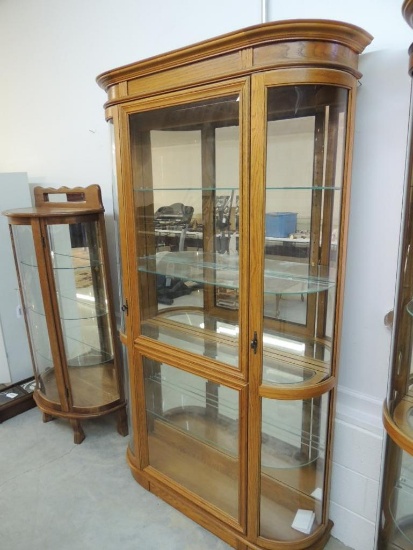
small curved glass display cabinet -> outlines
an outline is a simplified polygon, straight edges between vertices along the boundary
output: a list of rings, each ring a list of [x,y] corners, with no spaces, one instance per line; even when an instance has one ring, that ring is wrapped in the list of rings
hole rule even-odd
[[[134,433],[126,457],[136,480],[239,550],[249,548],[324,548],[332,525],[328,515],[332,423],[336,384],[348,212],[350,164],[358,56],[372,37],[353,25],[328,21],[291,21],[262,24],[102,74],[97,81],[107,92],[106,117],[114,126],[124,298],[127,306],[124,335],[131,375],[131,421]]]
[[[46,421],[56,417],[68,418],[73,428],[75,443],[81,443],[85,437],[81,424],[82,419],[97,417],[116,411],[118,416],[118,432],[127,436],[126,406],[117,347],[114,339],[115,327],[110,292],[104,213],[99,185],[92,185],[85,188],[65,188],[55,189],[38,187],[34,189],[35,207],[3,212],[8,219],[34,368],[36,383],[34,398]]]
[[[413,120],[410,120],[410,131],[407,169],[404,196],[402,231],[400,247],[396,305],[395,305],[390,377],[388,395],[383,407],[383,420],[386,433],[386,452],[384,465],[378,550],[410,550],[413,546],[413,254]],[[413,29],[413,0],[405,0],[401,11],[409,24]],[[410,75],[413,76],[413,45],[409,49],[410,59]]]

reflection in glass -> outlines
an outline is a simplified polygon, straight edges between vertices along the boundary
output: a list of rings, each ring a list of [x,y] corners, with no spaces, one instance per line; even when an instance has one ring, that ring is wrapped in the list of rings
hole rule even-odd
[[[328,394],[321,397],[300,401],[262,399],[261,471],[260,535],[266,538],[281,540],[298,540],[313,532],[322,520],[322,502],[324,487],[324,478],[326,431],[328,419]],[[302,517],[307,517],[309,521],[307,532],[297,528]]]
[[[228,362],[227,346],[231,346],[230,365],[238,369],[238,353],[239,233],[240,140],[239,117],[239,95],[233,95],[205,101],[155,110],[131,115],[130,122],[133,157],[132,164],[137,221],[138,261],[142,330],[144,334],[165,343],[193,351],[222,362]],[[213,344],[212,336],[219,334],[225,324],[231,333],[223,345]],[[168,308],[177,314],[166,319],[165,312]]]
[[[149,452],[149,464],[190,491],[238,520],[239,460],[239,399],[238,392],[208,380],[167,365],[144,358],[144,370]]]

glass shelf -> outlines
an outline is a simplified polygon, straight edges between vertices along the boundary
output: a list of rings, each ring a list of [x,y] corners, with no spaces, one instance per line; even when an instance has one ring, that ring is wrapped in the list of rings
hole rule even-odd
[[[142,323],[142,335],[153,338],[166,344],[179,348],[185,347],[186,351],[218,360],[232,367],[236,367],[238,363],[238,333],[237,328],[222,321],[217,321],[216,333],[205,330],[204,315],[193,311],[189,314],[184,312],[174,311],[168,321],[166,316],[162,314],[155,318]],[[231,332],[235,336],[230,336]]]
[[[102,317],[108,314],[107,304],[100,305],[95,303],[93,296],[86,295],[82,300],[82,298],[74,299],[58,295],[58,298],[60,306],[60,311],[65,313],[59,317],[63,321],[69,321],[85,319],[92,319]],[[27,304],[27,310],[41,316],[46,316],[44,309],[37,309],[35,305],[31,304]],[[79,312],[79,305],[82,309],[82,313]],[[69,313],[71,308],[72,312]]]
[[[102,350],[96,348],[75,357],[70,357],[66,360],[69,367],[92,367],[104,364],[113,361],[113,355]],[[82,342],[80,344],[88,345]]]
[[[176,278],[201,285],[205,284],[237,290],[239,285],[238,270],[239,263],[238,256],[212,253],[208,254],[198,251],[190,251],[186,252],[160,252],[154,255],[139,258],[138,271]],[[266,259],[265,263],[264,280],[264,293],[272,295],[285,294],[310,294],[325,291],[336,286],[333,278],[309,275],[309,266],[293,262]]]
[[[231,367],[236,367],[238,363],[238,347],[239,327],[227,321],[215,319],[210,331],[205,328],[205,317],[203,312],[193,310],[165,309],[156,317],[142,323],[142,335],[178,348],[183,348],[183,342],[186,351],[217,360]],[[264,336],[263,367],[262,384],[268,386],[281,386],[299,384],[313,385],[322,381],[330,375],[331,365],[331,350],[326,344],[303,338],[288,338],[284,335],[272,333]]]
[[[181,191],[186,193],[189,192],[203,192],[205,191],[218,193],[222,191],[232,191],[239,192],[239,186],[227,186],[221,187],[215,186],[213,187],[143,187],[135,189],[135,192],[156,192]],[[302,185],[292,186],[291,185],[285,186],[273,186],[270,184],[265,188],[268,190],[307,190],[312,191],[316,190],[325,191],[341,191],[341,187],[337,186],[306,186]]]
[[[267,357],[264,350],[263,367],[263,384],[270,386],[280,386],[298,384],[311,384],[317,381],[318,382],[328,377],[329,373],[329,369],[325,368],[321,370],[321,375],[318,369],[311,368],[311,362],[307,365],[301,365],[293,364],[282,358]]]
[[[321,438],[303,430],[299,433],[288,429],[288,423],[283,430],[281,430],[280,437],[270,436],[268,435],[276,426],[267,422],[263,422],[263,435],[261,455],[261,463],[264,473],[271,474],[273,470],[292,469],[300,468],[311,465],[324,456],[324,448],[321,444]],[[294,439],[299,440],[299,443],[293,444],[287,441]]]
[[[71,255],[52,253],[51,255],[53,263],[53,269],[59,270],[60,269],[78,270],[81,269],[95,269],[102,266],[102,263],[99,261],[93,261],[88,257],[84,257],[75,254]],[[33,257],[29,263],[27,260],[20,260],[20,264],[23,266],[38,269],[37,263]]]
[[[142,187],[135,189],[135,192],[154,192],[161,191],[159,192],[177,191],[181,191],[186,193],[191,192],[204,192],[204,191],[220,193],[222,191],[232,191],[239,192],[239,186],[226,186],[194,187],[178,187]]]

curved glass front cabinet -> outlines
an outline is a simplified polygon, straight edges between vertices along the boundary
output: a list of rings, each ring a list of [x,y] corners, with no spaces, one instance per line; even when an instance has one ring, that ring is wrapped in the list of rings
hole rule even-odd
[[[353,115],[358,74],[357,57],[372,37],[360,29],[345,24],[302,21],[266,24],[248,29],[103,74],[97,80],[108,91],[107,118],[114,123],[118,164],[119,218],[122,237],[123,283],[129,312],[126,321],[131,380],[133,441],[126,455],[135,479],[236,548],[324,548],[333,524],[328,517],[329,462],[342,305]]]
[[[407,153],[407,167],[403,204],[403,214],[399,255],[399,265],[392,340],[391,365],[388,394],[383,407],[383,421],[386,432],[386,448],[382,479],[381,511],[379,529],[378,550],[410,550],[413,546],[413,307],[413,259],[412,255],[413,239],[413,123],[409,120],[409,147]],[[413,28],[413,0],[405,0],[401,9],[408,24]],[[412,77],[412,68],[413,52],[410,46],[410,55],[409,72]]]
[[[125,433],[125,404],[114,337],[113,313],[108,285],[106,243],[104,233],[103,208],[99,209],[100,189],[96,186],[73,190],[63,188],[59,190],[35,188],[36,208],[5,212],[9,221],[36,378],[35,400],[43,412],[45,421],[56,415],[69,418],[75,432],[75,442],[80,443],[85,437],[79,420],[119,410],[119,431]],[[89,208],[87,200],[92,201]]]

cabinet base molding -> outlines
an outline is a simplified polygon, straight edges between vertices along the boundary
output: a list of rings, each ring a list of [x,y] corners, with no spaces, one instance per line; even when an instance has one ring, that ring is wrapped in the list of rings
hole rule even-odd
[[[43,422],[48,422],[56,418],[65,418],[69,420],[74,432],[74,443],[79,444],[85,439],[85,435],[81,425],[82,420],[97,418],[113,413],[117,413],[117,430],[120,435],[124,436],[128,436],[128,429],[126,407],[126,402],[112,404],[106,408],[103,407],[96,411],[83,412],[69,411],[64,411],[51,407],[43,398],[39,391],[35,390],[33,397],[35,403],[42,412]]]
[[[274,541],[260,537],[256,540],[248,540],[247,534],[242,532],[242,526],[236,523],[234,519],[227,514],[221,513],[222,519],[219,518],[219,511],[214,507],[215,514],[207,510],[201,505],[196,502],[199,498],[194,495],[185,495],[183,490],[150,466],[143,470],[139,468],[136,458],[129,447],[126,458],[134,478],[140,485],[160,498],[224,541],[229,545],[237,550],[279,550],[291,548],[322,550],[328,541],[333,524],[329,519],[327,524],[319,526],[313,534],[306,539],[299,541]],[[205,451],[199,455],[204,457],[206,463],[211,462],[216,463],[218,452],[211,450],[208,457]],[[177,464],[179,457],[168,452],[168,461]],[[274,480],[267,479],[265,484],[278,485]],[[280,490],[272,486],[272,491],[280,495]],[[178,435],[178,445],[182,444]],[[199,453],[199,449],[194,451],[194,455]],[[201,447],[204,444],[197,442]],[[188,471],[184,464],[184,469]]]

